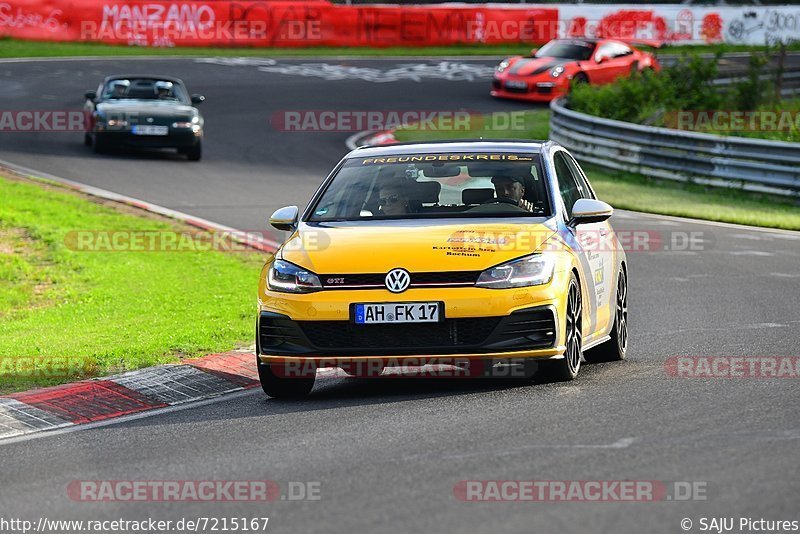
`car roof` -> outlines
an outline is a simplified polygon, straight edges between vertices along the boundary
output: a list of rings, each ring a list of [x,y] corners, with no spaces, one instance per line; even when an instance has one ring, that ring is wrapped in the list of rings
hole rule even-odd
[[[183,81],[180,79],[175,77],[159,75],[139,74],[118,74],[116,75],[111,75],[104,78],[103,82],[104,84],[111,80],[122,79],[149,79],[156,80],[167,81],[179,84],[184,85]]]
[[[542,152],[543,147],[550,142],[537,140],[479,140],[437,141],[428,141],[420,143],[401,143],[389,145],[361,147],[350,152],[345,158],[423,154],[450,152],[509,152],[538,154]]]

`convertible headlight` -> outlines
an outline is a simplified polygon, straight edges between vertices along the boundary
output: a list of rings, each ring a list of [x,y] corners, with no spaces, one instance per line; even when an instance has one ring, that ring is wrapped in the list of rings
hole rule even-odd
[[[507,60],[503,60],[496,68],[496,72],[501,73],[503,72],[507,69],[509,65],[509,61]]]
[[[322,290],[322,285],[317,275],[298,266],[282,260],[275,260],[269,269],[267,279],[268,288],[273,291],[291,293],[307,293]]]
[[[112,128],[120,128],[127,127],[129,123],[127,121],[119,119],[109,119],[106,124],[107,124],[107,127]]]
[[[552,257],[539,254],[535,254],[495,266],[481,273],[475,286],[498,289],[532,286],[546,284],[552,279],[555,263]]]
[[[560,76],[565,70],[564,66],[562,65],[558,65],[554,67],[553,68],[550,73],[552,77],[556,78]]]

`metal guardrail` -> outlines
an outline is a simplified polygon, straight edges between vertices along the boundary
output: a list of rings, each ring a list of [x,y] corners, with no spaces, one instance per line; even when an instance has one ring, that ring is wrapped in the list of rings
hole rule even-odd
[[[551,102],[550,137],[570,150],[579,160],[606,168],[638,173],[651,177],[793,196],[800,199],[800,143],[795,143],[707,134],[642,125],[601,118],[567,109],[561,99]]]

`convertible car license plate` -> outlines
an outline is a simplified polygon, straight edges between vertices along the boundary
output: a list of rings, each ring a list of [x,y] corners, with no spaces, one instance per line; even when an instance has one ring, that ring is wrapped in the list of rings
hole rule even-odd
[[[406,303],[387,303],[365,304],[354,304],[354,320],[356,324],[410,323],[418,323],[437,322],[442,320],[442,302],[408,302]]]
[[[168,126],[144,125],[135,125],[132,130],[135,135],[168,136]]]

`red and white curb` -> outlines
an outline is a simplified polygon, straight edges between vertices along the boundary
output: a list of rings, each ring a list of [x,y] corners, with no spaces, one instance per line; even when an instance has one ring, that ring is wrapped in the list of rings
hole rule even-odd
[[[129,415],[208,399],[257,386],[258,380],[255,353],[245,350],[211,355],[174,365],[162,365],[103,378],[32,390],[0,397],[0,439],[17,437],[40,432],[107,420]]]
[[[0,439],[14,438],[44,431],[66,428],[77,425],[88,424],[192,402],[197,402],[258,385],[255,355],[249,350],[210,355],[178,365],[162,365],[113,376],[23,392],[0,397]],[[281,244],[267,237],[247,234],[226,226],[148,202],[38,171],[0,160],[0,172],[7,174],[67,188],[81,193],[145,210],[206,230],[229,233],[233,239],[254,249],[272,253]]]
[[[348,149],[351,150],[364,146],[381,146],[395,144],[398,142],[394,135],[394,130],[376,131],[365,131],[359,132],[347,138],[345,142]]]

